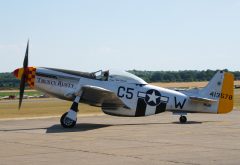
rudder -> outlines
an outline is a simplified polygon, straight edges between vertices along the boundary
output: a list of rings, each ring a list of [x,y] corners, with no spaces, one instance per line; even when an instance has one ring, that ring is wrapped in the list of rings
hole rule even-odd
[[[234,82],[234,78],[233,74],[229,73],[230,72],[225,72],[224,75],[224,79],[223,79],[221,92],[219,97],[218,108],[218,113],[221,114],[227,113],[232,111],[233,109],[233,98]]]

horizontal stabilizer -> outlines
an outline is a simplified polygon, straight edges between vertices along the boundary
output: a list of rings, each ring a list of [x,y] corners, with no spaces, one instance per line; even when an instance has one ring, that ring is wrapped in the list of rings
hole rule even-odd
[[[199,97],[191,96],[189,97],[191,101],[193,101],[205,103],[212,103],[218,101],[216,100],[207,98]]]

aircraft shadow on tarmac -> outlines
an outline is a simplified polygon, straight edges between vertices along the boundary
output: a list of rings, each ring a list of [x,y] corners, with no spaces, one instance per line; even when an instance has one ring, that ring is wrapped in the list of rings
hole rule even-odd
[[[92,130],[108,127],[113,125],[104,124],[100,124],[86,123],[78,123],[80,124],[76,124],[76,126],[72,128],[64,128],[59,124],[54,125],[46,129],[46,133],[55,133],[72,132],[79,132]]]

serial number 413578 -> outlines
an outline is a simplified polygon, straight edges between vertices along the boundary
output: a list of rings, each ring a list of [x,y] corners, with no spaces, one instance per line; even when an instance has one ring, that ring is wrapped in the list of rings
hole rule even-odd
[[[214,98],[219,98],[231,100],[233,99],[233,96],[226,93],[214,92],[210,92],[212,93],[208,94]]]

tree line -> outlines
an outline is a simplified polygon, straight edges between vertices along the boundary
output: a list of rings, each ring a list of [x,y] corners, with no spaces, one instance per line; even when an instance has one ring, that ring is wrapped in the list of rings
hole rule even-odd
[[[18,88],[20,83],[20,79],[19,81],[18,79],[14,77],[12,73],[0,73],[0,88]]]
[[[217,71],[218,70],[205,70],[201,71],[195,70],[172,71],[149,71],[131,70],[127,71],[131,73],[132,73],[148,82],[184,82],[203,81],[209,81],[212,77]],[[18,88],[20,83],[20,80],[16,79],[13,75],[12,73],[0,73],[0,87],[1,89],[5,88]],[[234,71],[236,72],[231,72],[234,74],[235,80],[240,80],[240,72],[238,71]]]
[[[129,72],[134,74],[139,77],[140,77],[146,81],[147,82],[184,82],[203,81],[209,81],[218,70],[202,70],[204,71],[192,70],[174,71],[144,71],[134,70],[130,70]],[[230,72],[234,74],[235,80],[240,80],[240,72],[238,71],[234,71],[236,72]],[[225,69],[224,71],[229,71]]]

